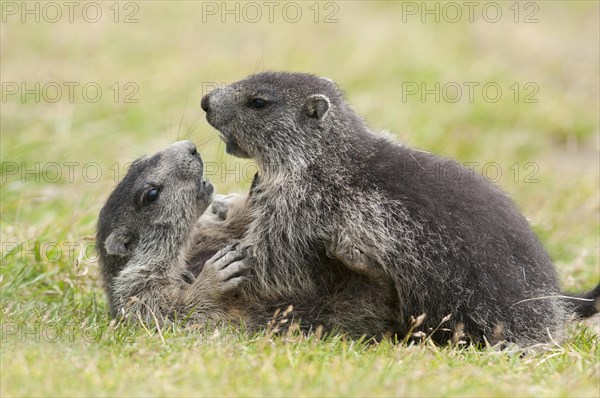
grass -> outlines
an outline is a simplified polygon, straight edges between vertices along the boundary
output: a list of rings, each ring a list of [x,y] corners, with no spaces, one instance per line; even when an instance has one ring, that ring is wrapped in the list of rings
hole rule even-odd
[[[198,145],[219,192],[246,191],[252,163],[229,157],[198,107],[205,86],[233,81],[260,70],[303,70],[333,78],[345,90],[347,98],[375,129],[388,129],[406,144],[466,162],[477,162],[475,169],[493,178],[521,207],[553,258],[566,291],[590,289],[600,278],[599,228],[600,192],[599,87],[599,10],[597,2],[538,2],[537,24],[514,23],[511,2],[500,2],[504,17],[497,23],[488,23],[476,12],[475,22],[441,23],[408,15],[400,2],[373,3],[337,2],[337,23],[315,23],[311,3],[298,3],[304,14],[297,23],[289,23],[277,12],[271,24],[265,11],[258,24],[203,14],[201,2],[138,2],[137,24],[114,23],[112,3],[99,3],[104,15],[97,23],[88,23],[76,11],[73,24],[65,19],[52,23],[8,15],[0,26],[2,93],[0,156],[2,160],[1,212],[0,321],[1,325],[0,396],[174,395],[447,396],[600,396],[600,353],[596,322],[574,325],[565,342],[546,353],[527,357],[470,348],[364,344],[333,336],[288,341],[266,335],[248,336],[234,329],[210,331],[175,328],[159,335],[137,328],[111,324],[93,256],[93,239],[98,211],[129,161],[188,136]],[[464,94],[458,102],[406,94],[407,83],[430,88],[456,82]],[[51,90],[40,95],[9,95],[7,82],[34,88],[37,81],[42,86],[54,82],[63,87],[63,96],[54,103]],[[496,83],[504,92],[497,102],[488,101],[478,88],[469,102],[464,82]],[[103,90],[98,102],[87,101],[77,88],[71,102],[64,82],[95,83]],[[523,102],[535,86],[537,103]],[[133,10],[120,3],[120,19]],[[320,3],[320,20],[331,10]],[[136,102],[123,102],[134,89]],[[520,92],[515,102],[513,85],[517,81]]]
[[[115,396],[131,395],[238,395],[261,396],[301,395],[388,396],[392,395],[435,396],[439,395],[482,396],[592,396],[594,392],[594,379],[598,377],[597,360],[598,348],[589,332],[578,331],[575,340],[540,357],[522,359],[502,353],[481,352],[470,348],[463,350],[426,346],[400,347],[386,343],[373,347],[332,337],[321,342],[311,339],[290,343],[280,340],[273,341],[265,337],[241,338],[233,334],[227,339],[220,337],[207,338],[184,332],[167,333],[164,343],[154,336],[133,333],[125,340],[114,339],[109,331],[98,345],[77,341],[69,346],[29,344],[18,350],[10,350],[10,384],[19,386],[19,393],[28,396],[48,390],[56,395],[95,395],[99,393]],[[31,363],[55,363],[51,370]]]

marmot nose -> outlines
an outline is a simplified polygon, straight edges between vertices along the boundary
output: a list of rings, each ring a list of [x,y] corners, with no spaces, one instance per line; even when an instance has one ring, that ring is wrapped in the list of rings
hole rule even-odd
[[[205,94],[207,95],[204,95],[201,101],[201,108],[206,112],[210,111],[209,110],[209,98],[210,94]]]
[[[191,141],[187,140],[185,141],[181,141],[174,144],[173,145],[176,149],[178,151],[184,150],[184,151],[193,156],[199,156],[196,145],[191,142]]]

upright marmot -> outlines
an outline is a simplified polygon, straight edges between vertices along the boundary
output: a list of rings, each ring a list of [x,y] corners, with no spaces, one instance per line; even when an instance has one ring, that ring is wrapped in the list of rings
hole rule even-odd
[[[340,91],[330,80],[305,74],[279,73],[260,73],[207,94],[201,101],[209,123],[220,131],[228,152],[236,156],[254,158],[260,166],[261,177],[250,203],[254,217],[243,240],[253,255],[246,260],[254,266],[255,281],[243,288],[247,297],[315,297],[350,288],[346,276],[337,286],[332,274],[343,275],[345,271],[329,269],[342,263],[348,273],[365,277],[384,286],[387,280],[395,287],[396,298],[380,305],[394,305],[398,322],[396,332],[402,336],[412,330],[410,316],[427,315],[420,328],[433,333],[434,341],[446,342],[453,331],[461,328],[471,341],[506,341],[527,345],[562,338],[565,322],[575,313],[580,316],[595,314],[594,299],[600,296],[600,286],[580,299],[563,297],[551,260],[525,219],[511,200],[494,185],[456,162],[398,144],[387,135],[373,133],[344,100]],[[353,294],[360,296],[362,290],[356,289]]]

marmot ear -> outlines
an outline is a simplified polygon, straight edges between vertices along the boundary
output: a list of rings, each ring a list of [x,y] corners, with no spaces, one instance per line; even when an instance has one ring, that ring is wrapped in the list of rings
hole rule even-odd
[[[330,102],[328,98],[324,95],[320,94],[315,94],[308,97],[305,106],[305,112],[309,117],[321,120],[325,116],[328,111],[330,107]]]
[[[117,228],[109,235],[104,244],[105,249],[109,255],[122,256],[127,256],[131,254],[133,250],[134,237],[131,232],[123,228]]]

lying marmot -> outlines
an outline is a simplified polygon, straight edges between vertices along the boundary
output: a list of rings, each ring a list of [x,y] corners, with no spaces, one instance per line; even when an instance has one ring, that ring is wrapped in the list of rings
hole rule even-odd
[[[330,287],[317,297],[305,295],[303,290],[286,295],[270,295],[269,301],[259,294],[236,298],[237,289],[247,276],[240,275],[248,266],[243,262],[236,262],[242,255],[225,249],[215,255],[218,250],[242,237],[254,213],[248,208],[248,195],[228,196],[217,201],[203,214],[211,202],[212,186],[201,180],[203,166],[194,146],[188,142],[180,142],[150,157],[141,158],[133,163],[126,176],[117,186],[100,213],[97,238],[101,271],[112,317],[133,315],[143,322],[160,325],[175,320],[197,323],[217,321],[243,322],[248,329],[254,331],[267,327],[277,310],[284,310],[292,303],[305,331],[321,325],[328,330],[336,329],[355,337],[366,334],[380,336],[395,328],[394,299],[393,286],[373,283],[363,276],[355,274],[344,277],[345,268],[337,260],[329,260],[331,273],[323,272],[319,277]],[[251,200],[257,179],[249,192]]]
[[[245,279],[243,262],[235,262],[235,253],[224,251],[216,254],[216,247],[223,247],[241,234],[245,223],[245,211],[234,210],[242,205],[233,206],[224,223],[211,219],[218,216],[210,214],[199,218],[211,203],[213,188],[211,184],[202,180],[203,164],[195,146],[190,141],[181,141],[152,156],[139,159],[132,164],[126,176],[117,186],[100,212],[97,236],[101,272],[112,316],[132,314],[151,324],[177,319],[188,319],[197,322],[239,319],[232,301],[233,292]],[[211,232],[206,236],[206,225],[211,225]],[[197,263],[202,258],[200,266],[190,260],[192,256]],[[204,243],[200,246],[193,244],[199,240]]]
[[[372,281],[390,281],[395,289],[396,300],[382,293],[397,314],[397,334],[404,336],[415,325],[408,320],[424,312],[427,316],[420,328],[438,332],[433,334],[434,341],[446,342],[454,329],[462,329],[471,341],[505,341],[526,345],[561,339],[567,319],[573,316],[588,316],[598,312],[600,286],[580,299],[561,293],[557,276],[551,260],[525,219],[511,200],[494,185],[456,162],[398,144],[387,135],[373,133],[344,100],[341,93],[330,80],[305,74],[261,73],[206,94],[201,103],[210,124],[220,131],[228,153],[241,157],[254,158],[262,171],[251,202],[253,217],[242,243],[250,248],[255,281],[241,288],[247,297],[320,297],[333,290],[342,291],[352,285],[347,283],[350,274],[361,275]],[[443,170],[457,170],[449,180]],[[331,268],[345,265],[345,271]]]

